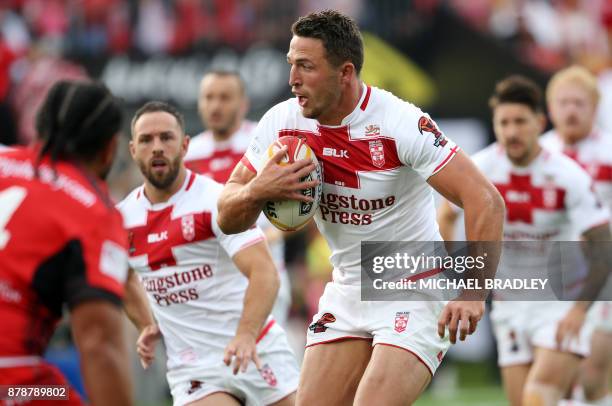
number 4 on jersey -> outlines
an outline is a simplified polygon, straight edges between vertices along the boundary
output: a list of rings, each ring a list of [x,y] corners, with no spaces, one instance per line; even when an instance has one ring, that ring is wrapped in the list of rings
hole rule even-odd
[[[14,213],[26,197],[27,192],[25,188],[16,186],[8,188],[0,193],[0,250],[4,248],[8,242],[11,236],[10,232],[5,228]]]

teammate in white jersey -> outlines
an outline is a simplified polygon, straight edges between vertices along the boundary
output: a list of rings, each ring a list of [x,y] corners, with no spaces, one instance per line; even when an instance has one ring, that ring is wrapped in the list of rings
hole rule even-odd
[[[298,181],[315,167],[310,161],[301,161],[288,165],[277,165],[287,150],[282,149],[266,162],[265,153],[269,145],[280,137],[288,135],[304,136],[324,168],[322,200],[315,220],[332,251],[333,281],[327,285],[308,333],[297,403],[301,405],[375,404],[394,405],[411,404],[428,384],[451,342],[455,342],[459,328],[461,340],[474,331],[484,309],[483,296],[468,292],[462,297],[476,299],[471,301],[433,302],[403,301],[369,302],[360,300],[360,244],[362,240],[440,241],[436,220],[431,186],[466,209],[466,226],[470,240],[500,240],[503,217],[503,203],[499,194],[455,144],[441,132],[431,118],[416,107],[385,91],[365,85],[358,76],[363,63],[363,46],[358,27],[353,20],[335,11],[325,11],[300,18],[292,27],[293,36],[287,57],[290,67],[289,82],[296,97],[276,105],[266,113],[259,123],[245,157],[234,171],[219,201],[219,225],[227,234],[243,231],[255,222],[265,201],[290,199],[310,201],[299,192],[317,183]],[[446,325],[450,334],[445,336]]]
[[[243,80],[237,72],[227,71],[211,71],[204,75],[200,84],[198,99],[198,110],[203,123],[207,126],[208,130],[191,138],[185,162],[187,168],[210,177],[221,184],[227,182],[232,171],[247,150],[256,123],[244,119],[248,106],[248,101]],[[291,286],[285,266],[284,255],[285,246],[282,232],[273,226],[262,213],[257,223],[264,231],[281,281],[278,296],[273,307],[272,314],[277,322],[284,326],[289,313],[291,301]]]
[[[579,234],[588,241],[600,241],[609,239],[608,221],[610,215],[599,203],[591,188],[591,181],[587,173],[574,162],[561,154],[541,148],[538,137],[545,125],[540,89],[531,80],[514,75],[498,83],[490,102],[493,113],[493,125],[498,142],[484,149],[473,157],[474,161],[500,191],[506,203],[506,218],[504,226],[504,240],[509,241],[533,241],[518,248],[508,245],[500,263],[499,273],[518,277],[522,274],[541,272],[549,266],[550,257],[544,253],[547,246],[538,241],[574,241]],[[494,300],[492,319],[498,344],[499,363],[506,392],[512,406],[531,405],[555,406],[568,389],[577,371],[581,357],[589,353],[589,326],[584,325],[588,302],[552,301],[533,302],[501,301]],[[451,234],[458,213],[446,202],[441,206],[438,219],[442,229]],[[516,266],[518,258],[529,258],[522,266]],[[529,250],[540,250],[534,254]]]
[[[137,111],[133,119],[130,151],[145,178],[144,185],[135,189],[118,206],[123,215],[130,242],[129,261],[132,269],[138,273],[159,327],[144,328],[138,343],[138,350],[145,364],[150,363],[157,338],[163,336],[168,356],[168,380],[175,405],[293,405],[298,378],[297,364],[287,342],[284,332],[269,315],[278,289],[278,276],[261,230],[255,226],[240,234],[227,236],[217,226],[217,198],[223,188],[221,184],[185,169],[183,161],[190,140],[184,133],[182,115],[167,103],[149,102]],[[132,320],[148,313],[142,304],[139,309],[131,309]],[[248,366],[252,360],[257,368]]]
[[[581,165],[592,176],[595,191],[602,202],[612,211],[612,136],[595,127],[597,107],[600,99],[597,78],[586,69],[577,65],[558,71],[551,79],[547,89],[548,108],[554,128],[542,137],[542,143],[547,147],[563,152]],[[612,301],[601,301],[594,304],[590,312],[595,322],[595,330],[592,337],[591,354],[583,363],[580,378],[584,391],[584,399],[590,403],[605,402],[612,406],[612,400],[609,395],[608,383],[612,372]],[[612,281],[608,281],[608,287],[612,285]]]

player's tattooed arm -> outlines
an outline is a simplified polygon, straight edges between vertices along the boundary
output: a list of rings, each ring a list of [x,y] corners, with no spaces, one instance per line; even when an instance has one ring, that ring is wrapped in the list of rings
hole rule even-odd
[[[583,233],[583,252],[588,264],[588,273],[585,279],[582,290],[573,306],[558,324],[555,338],[558,348],[562,349],[565,344],[570,340],[578,336],[587,316],[587,312],[590,306],[598,296],[605,285],[612,268],[612,252],[609,248],[612,239],[608,222],[592,228]]]
[[[300,180],[314,169],[314,164],[308,160],[301,160],[285,165],[279,165],[286,152],[286,146],[277,151],[257,174],[253,172],[240,162],[237,165],[225,186],[218,201],[218,225],[225,234],[235,234],[246,230],[255,223],[266,201],[289,200],[312,201],[312,197],[303,195],[300,191],[317,185],[317,180],[300,182]]]
[[[235,336],[225,349],[224,356],[224,363],[230,367],[233,358],[233,373],[237,374],[239,370],[245,372],[249,363],[253,361],[258,369],[262,368],[256,350],[256,342],[266,320],[270,313],[278,292],[280,284],[279,276],[268,249],[266,242],[262,241],[246,248],[234,255],[233,260],[240,271],[250,280],[245,294],[243,310]]]

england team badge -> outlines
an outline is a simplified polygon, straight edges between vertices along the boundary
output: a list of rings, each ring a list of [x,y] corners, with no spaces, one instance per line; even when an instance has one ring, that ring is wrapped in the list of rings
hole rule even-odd
[[[183,236],[186,241],[193,241],[195,237],[195,220],[193,214],[189,214],[191,215],[186,215],[181,217],[181,227]]]
[[[381,140],[374,140],[369,142],[369,147],[372,161],[373,165],[379,168],[383,167],[385,163],[384,148],[383,144]]]
[[[405,331],[407,327],[409,316],[409,312],[397,312],[395,318],[395,326],[394,328],[396,332],[401,333]]]
[[[260,371],[260,373],[263,379],[271,386],[276,386],[278,381],[274,373],[271,368],[268,364],[264,364]]]

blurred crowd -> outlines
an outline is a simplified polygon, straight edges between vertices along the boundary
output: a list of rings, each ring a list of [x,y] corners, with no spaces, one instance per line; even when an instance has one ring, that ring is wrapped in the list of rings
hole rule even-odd
[[[0,143],[28,143],[34,135],[31,120],[35,109],[51,82],[64,77],[86,76],[85,70],[73,61],[102,60],[107,56],[128,54],[144,58],[156,55],[175,55],[205,47],[209,44],[224,45],[240,51],[257,42],[286,44],[290,23],[298,16],[314,9],[335,8],[356,18],[364,29],[399,42],[425,29],[431,29],[437,15],[445,13],[461,20],[465,25],[505,46],[522,61],[546,73],[550,73],[571,63],[582,63],[598,73],[606,72],[612,65],[610,55],[612,36],[612,1],[608,0],[360,0],[305,0],[293,1],[271,0],[5,0],[0,3],[0,123]]]

